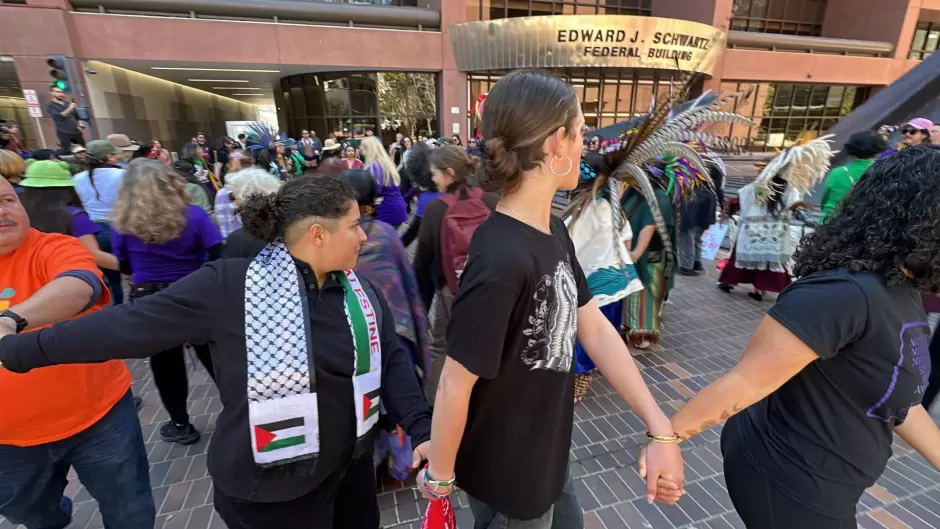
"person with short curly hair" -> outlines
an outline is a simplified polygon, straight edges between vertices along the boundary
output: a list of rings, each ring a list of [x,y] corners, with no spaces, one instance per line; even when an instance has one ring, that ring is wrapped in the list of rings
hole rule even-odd
[[[940,431],[921,404],[930,371],[928,352],[929,330],[919,291],[936,291],[940,282],[940,152],[927,147],[912,147],[874,164],[848,194],[840,208],[813,233],[806,236],[795,256],[797,280],[783,292],[753,335],[736,367],[702,390],[672,418],[673,428],[685,439],[727,420],[721,434],[727,490],[746,527],[772,527],[783,529],[856,527],[856,503],[886,468],[895,431],[935,468],[940,468]]]

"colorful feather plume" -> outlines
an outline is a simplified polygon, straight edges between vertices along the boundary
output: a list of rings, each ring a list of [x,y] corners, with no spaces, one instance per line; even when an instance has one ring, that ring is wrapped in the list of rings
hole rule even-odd
[[[782,191],[773,182],[774,176],[779,176],[790,186],[803,194],[810,192],[825,176],[830,169],[831,159],[836,152],[831,149],[831,139],[834,135],[827,135],[814,139],[808,139],[804,135],[790,147],[783,150],[765,165],[755,181],[755,190],[757,199],[765,203],[770,202],[776,194]]]
[[[256,121],[249,124],[246,132],[246,142],[249,150],[269,149],[273,149],[277,143],[283,143],[287,138],[286,132],[279,134],[277,128],[267,123]]]
[[[686,71],[671,88],[669,96],[658,104],[652,104],[648,115],[628,124],[617,145],[611,145],[604,149],[603,163],[582,165],[582,184],[575,193],[564,214],[575,219],[590,202],[606,191],[614,205],[619,202],[623,185],[630,185],[638,189],[649,205],[660,237],[666,250],[666,268],[671,274],[675,261],[667,225],[656,200],[654,183],[666,191],[677,204],[684,199],[691,199],[697,187],[704,187],[715,195],[715,188],[706,165],[706,159],[723,167],[717,152],[734,152],[737,148],[730,140],[704,132],[706,124],[721,123],[753,124],[750,120],[738,114],[724,110],[733,99],[737,100],[741,94],[731,94],[706,105],[701,103],[705,95],[698,97],[688,108],[676,112],[676,108],[698,76]],[[622,185],[607,185],[610,179],[620,181]]]

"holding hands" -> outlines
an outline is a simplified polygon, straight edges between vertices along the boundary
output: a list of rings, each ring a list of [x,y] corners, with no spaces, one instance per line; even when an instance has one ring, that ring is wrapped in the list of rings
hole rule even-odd
[[[647,480],[647,501],[651,504],[654,500],[668,504],[673,504],[679,501],[684,492],[684,471],[683,460],[679,445],[680,439],[678,435],[673,433],[664,436],[646,432],[650,443],[641,450],[638,460],[638,472],[641,477]]]

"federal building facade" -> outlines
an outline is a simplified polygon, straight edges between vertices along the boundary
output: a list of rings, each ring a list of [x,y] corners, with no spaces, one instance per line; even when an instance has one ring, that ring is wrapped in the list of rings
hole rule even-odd
[[[478,111],[493,83],[516,68],[543,68],[566,78],[578,91],[588,126],[602,128],[647,111],[653,97],[665,95],[684,71],[703,74],[695,90],[736,94],[727,106],[754,119],[754,125],[719,130],[750,151],[770,150],[805,132],[820,133],[934,52],[940,42],[940,0],[226,0],[10,0],[0,2],[4,33],[0,41],[0,118],[15,114],[34,143],[39,129],[52,136],[51,119],[29,119],[19,90],[36,89],[44,107],[49,85],[48,54],[68,57],[71,81],[92,111],[91,134],[122,132],[143,140],[155,138],[181,142],[193,126],[203,125],[209,135],[224,133],[218,123],[266,113],[294,138],[304,129],[315,130],[320,137],[345,129],[358,136],[369,127],[388,140],[397,132],[415,136],[472,136],[479,123]]]

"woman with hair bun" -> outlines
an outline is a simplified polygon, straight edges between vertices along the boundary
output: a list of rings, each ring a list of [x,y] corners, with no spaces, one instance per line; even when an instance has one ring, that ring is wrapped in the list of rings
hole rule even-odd
[[[62,363],[88,363],[120,358],[144,358],[185,343],[207,344],[217,368],[217,385],[223,405],[209,448],[209,471],[214,483],[214,507],[229,529],[361,529],[379,529],[373,450],[380,405],[417,445],[412,458],[419,461],[427,455],[431,418],[408,354],[397,340],[395,318],[378,287],[353,272],[364,237],[354,188],[333,178],[301,178],[287,182],[274,194],[260,193],[244,197],[242,215],[245,231],[269,243],[255,259],[220,259],[207,264],[163,290],[121,307],[113,307],[32,333],[6,336],[0,340],[0,364],[14,373]]]
[[[520,70],[503,77],[489,92],[481,121],[488,154],[480,180],[485,188],[503,193],[495,212],[474,232],[451,311],[447,337],[447,353],[435,400],[432,453],[427,467],[418,475],[418,487],[429,499],[451,493],[456,479],[467,493],[477,527],[582,528],[584,521],[568,467],[573,415],[574,350],[576,337],[610,382],[647,425],[651,438],[647,496],[679,501],[683,479],[682,458],[673,429],[649,391],[618,332],[596,307],[563,222],[550,213],[555,192],[574,189],[578,185],[584,120],[574,88],[546,72]]]

